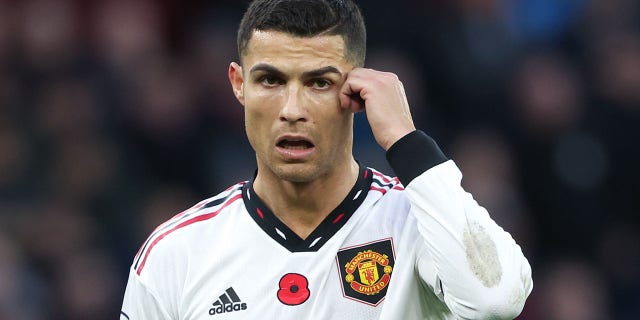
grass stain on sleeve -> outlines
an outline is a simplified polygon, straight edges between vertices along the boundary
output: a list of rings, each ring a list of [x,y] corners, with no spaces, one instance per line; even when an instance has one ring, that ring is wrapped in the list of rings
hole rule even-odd
[[[463,242],[465,247],[467,262],[470,268],[474,274],[484,286],[490,288],[495,286],[500,282],[502,275],[502,271],[495,243],[487,233],[483,226],[477,223],[471,223],[465,230],[463,236]]]

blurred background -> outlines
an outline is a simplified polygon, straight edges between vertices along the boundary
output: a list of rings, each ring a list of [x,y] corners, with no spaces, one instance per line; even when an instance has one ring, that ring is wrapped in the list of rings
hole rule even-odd
[[[251,178],[256,165],[253,154],[244,135],[242,109],[233,96],[226,75],[229,62],[236,60],[235,31],[248,1],[0,0],[0,319],[117,319],[130,263],[139,246],[155,226],[198,201],[216,194],[233,183]],[[369,29],[367,66],[397,73],[404,82],[417,125],[436,138],[445,152],[462,167],[465,187],[521,245],[533,268],[534,290],[520,318],[569,320],[636,319],[640,318],[640,149],[638,145],[640,118],[640,1],[630,0],[360,0]],[[363,116],[357,115],[355,156],[363,163],[393,175]]]

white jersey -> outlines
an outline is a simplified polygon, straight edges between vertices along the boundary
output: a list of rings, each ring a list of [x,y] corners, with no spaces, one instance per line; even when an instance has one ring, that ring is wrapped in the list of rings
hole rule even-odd
[[[408,178],[406,190],[398,179],[386,176],[370,168],[361,168],[357,182],[345,199],[306,239],[301,239],[276,217],[254,192],[251,181],[238,184],[176,216],[158,227],[141,247],[132,264],[120,319],[181,319],[297,319],[461,319],[512,318],[519,314],[532,288],[530,267],[521,250],[508,233],[498,226],[460,185],[461,173],[451,160],[436,165],[416,176]]]

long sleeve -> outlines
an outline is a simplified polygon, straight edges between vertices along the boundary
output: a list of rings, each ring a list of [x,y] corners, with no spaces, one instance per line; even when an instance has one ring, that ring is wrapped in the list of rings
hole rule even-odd
[[[447,160],[433,140],[421,131],[415,131],[394,144],[387,154],[390,163],[406,187],[407,195],[411,204],[411,213],[415,216],[420,234],[424,243],[425,253],[417,257],[416,268],[420,276],[444,302],[456,317],[464,319],[513,319],[521,312],[525,301],[532,289],[531,270],[528,262],[513,238],[492,220],[487,211],[476,202],[460,185],[462,175],[453,161]]]

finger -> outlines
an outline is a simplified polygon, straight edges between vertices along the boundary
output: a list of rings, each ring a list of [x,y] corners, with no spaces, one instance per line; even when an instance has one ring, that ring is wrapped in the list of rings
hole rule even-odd
[[[363,99],[356,93],[354,94],[348,95],[341,93],[339,97],[340,99],[340,103],[341,107],[346,109],[347,108],[351,110],[352,112],[356,113],[362,111],[365,107],[365,103]]]
[[[340,107],[347,109],[348,107],[350,110],[351,106],[351,100],[349,95],[341,92],[339,93]]]
[[[363,98],[358,94],[354,94],[350,96],[351,106],[350,104],[350,109],[355,113],[359,112],[365,109],[365,102]]]
[[[341,107],[351,109],[352,112],[358,112],[363,110],[365,106],[365,101],[360,95],[360,91],[358,87],[356,87],[353,78],[350,74],[347,78],[341,89],[339,96],[340,102]]]

